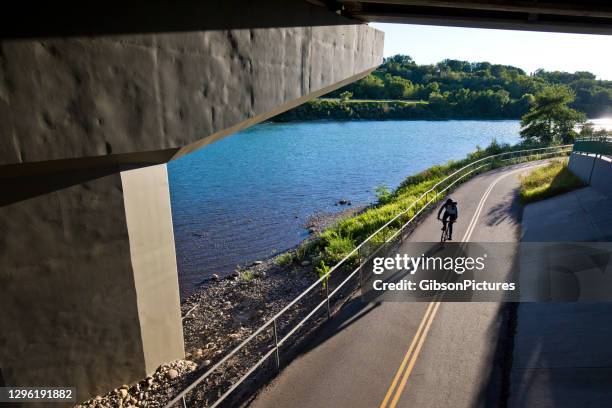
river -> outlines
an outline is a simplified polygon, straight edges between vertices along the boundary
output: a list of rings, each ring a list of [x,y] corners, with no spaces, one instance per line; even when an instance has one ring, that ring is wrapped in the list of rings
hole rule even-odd
[[[303,225],[314,213],[338,211],[346,207],[334,205],[341,199],[349,199],[354,206],[375,202],[374,188],[382,184],[394,189],[406,177],[434,165],[461,158],[479,146],[487,146],[492,139],[511,144],[519,141],[519,122],[514,120],[497,121],[381,121],[274,123],[261,124],[226,138],[194,153],[169,163],[169,180],[181,293],[184,297],[200,282],[214,273],[227,274],[238,265],[265,258],[296,245],[308,235]]]

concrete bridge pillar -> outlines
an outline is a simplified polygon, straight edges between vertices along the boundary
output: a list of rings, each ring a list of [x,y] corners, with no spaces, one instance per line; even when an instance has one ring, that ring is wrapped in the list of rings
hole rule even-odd
[[[92,393],[103,392],[151,373],[161,363],[184,355],[176,264],[166,164],[133,169],[110,169],[13,179],[3,184],[3,204],[0,208],[0,265],[0,319],[2,330],[0,337],[0,364],[4,384],[14,386],[76,386],[79,399],[87,399]],[[15,195],[51,185],[67,183],[72,178],[70,184],[51,192],[20,199]]]
[[[0,41],[0,382],[8,386],[76,386],[78,401],[137,380],[152,372],[159,364],[184,356],[177,273],[166,162],[366,75],[382,62],[383,33],[301,0],[259,2],[230,0],[223,2],[152,2],[150,10],[122,4],[118,10],[109,6],[92,13],[89,5],[70,9],[68,14],[52,8],[45,16],[46,23],[32,27],[32,36],[21,26],[15,37]]]

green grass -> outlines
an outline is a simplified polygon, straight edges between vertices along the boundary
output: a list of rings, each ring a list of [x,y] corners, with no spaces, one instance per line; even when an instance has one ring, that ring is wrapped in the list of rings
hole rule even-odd
[[[281,254],[275,259],[275,263],[278,265],[283,266],[290,265],[294,260],[294,256],[292,252],[286,252]]]
[[[249,282],[250,281],[255,277],[254,273],[250,271],[246,271],[241,274],[241,278],[245,281]]]
[[[555,160],[546,166],[533,171],[521,179],[521,183],[520,198],[522,203],[526,204],[556,196],[584,186],[583,182],[568,169],[567,164],[567,160]]]
[[[512,146],[499,144],[494,141],[486,149],[479,148],[462,160],[449,162],[445,164],[434,166],[413,176],[407,177],[395,191],[391,192],[385,191],[378,203],[359,214],[342,220],[326,230],[318,237],[303,244],[296,250],[296,256],[298,260],[308,259],[322,271],[321,262],[326,266],[334,265],[355,248],[360,243],[398,214],[408,208],[423,194],[448,175],[471,162],[487,156],[508,151],[536,148],[544,146],[525,143]],[[369,243],[363,247],[363,252],[368,253],[382,243],[395,232],[414,215],[417,209],[413,208],[381,232]],[[346,263],[348,267],[354,266],[358,260],[356,256]],[[446,193],[438,196],[437,200],[443,200]]]

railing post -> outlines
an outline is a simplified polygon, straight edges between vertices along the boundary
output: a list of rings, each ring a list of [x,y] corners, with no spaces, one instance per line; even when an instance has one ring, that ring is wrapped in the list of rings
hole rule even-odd
[[[276,363],[277,371],[280,372],[280,361],[279,350],[278,341],[277,328],[276,319],[274,319],[273,322],[273,329],[274,335],[275,347]]]
[[[331,317],[331,312],[329,294],[329,280],[330,279],[326,278],[325,289],[326,287],[326,295],[327,307],[328,321]]]
[[[362,258],[361,249],[361,248],[358,249],[359,265],[359,288],[362,289],[363,283],[363,274],[362,270],[364,258]]]

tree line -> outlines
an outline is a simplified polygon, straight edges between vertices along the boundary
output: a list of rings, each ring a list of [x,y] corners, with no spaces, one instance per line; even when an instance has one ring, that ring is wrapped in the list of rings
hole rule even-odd
[[[518,119],[530,112],[543,94],[563,92],[567,96],[563,99],[569,108],[592,117],[612,114],[612,81],[598,80],[591,72],[566,72],[538,70],[531,75],[519,68],[485,62],[472,62],[448,59],[433,65],[418,65],[410,56],[396,55],[385,59],[382,65],[372,73],[362,79],[330,93],[320,100],[314,100],[276,118],[280,121],[322,119],[446,119],[450,118],[499,119]]]

